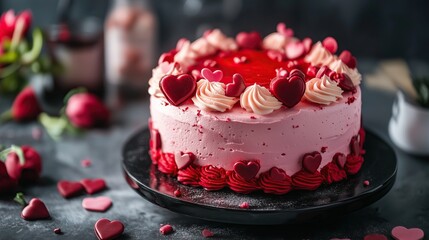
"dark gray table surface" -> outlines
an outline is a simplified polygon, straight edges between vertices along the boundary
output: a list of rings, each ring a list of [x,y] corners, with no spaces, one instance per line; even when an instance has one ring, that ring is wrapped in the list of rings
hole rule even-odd
[[[429,236],[429,158],[412,156],[397,150],[398,170],[396,183],[391,191],[379,201],[365,208],[339,218],[304,225],[268,226],[253,226],[226,224],[195,219],[177,214],[161,208],[143,199],[128,186],[123,177],[120,164],[122,147],[127,138],[139,129],[146,126],[149,115],[148,98],[141,102],[129,104],[119,112],[115,113],[115,124],[107,130],[92,130],[80,137],[66,137],[60,141],[54,142],[45,133],[40,140],[34,140],[31,136],[32,128],[42,128],[38,123],[15,124],[9,123],[0,126],[0,144],[30,144],[40,152],[43,158],[43,171],[41,180],[38,184],[23,188],[27,199],[34,197],[41,198],[46,204],[52,216],[51,220],[36,221],[28,222],[20,218],[21,207],[9,198],[0,197],[0,239],[96,239],[93,229],[95,222],[100,218],[118,219],[124,223],[125,231],[121,239],[202,239],[201,231],[206,227],[216,234],[214,239],[319,239],[342,238],[361,239],[368,233],[381,233],[389,235],[392,228],[398,225],[422,228]],[[85,195],[66,200],[59,195],[56,189],[56,182],[61,179],[78,180],[84,178],[104,178],[109,186],[108,190],[94,196],[109,196],[113,201],[113,207],[105,213],[88,212],[81,207],[81,202]],[[370,89],[363,86],[363,115],[364,125],[390,143],[387,132],[387,127],[394,95]],[[159,235],[160,224],[172,224],[175,231],[172,235],[166,236]],[[360,70],[366,74],[375,66],[374,61],[361,61]],[[0,112],[10,106],[11,100],[0,96]],[[81,167],[80,161],[86,158],[91,159],[94,164],[88,168]],[[55,235],[52,230],[58,227],[62,229],[63,235]]]

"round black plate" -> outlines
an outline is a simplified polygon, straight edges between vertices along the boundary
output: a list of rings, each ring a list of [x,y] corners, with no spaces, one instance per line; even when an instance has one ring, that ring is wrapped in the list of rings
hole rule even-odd
[[[214,221],[231,223],[267,225],[305,222],[346,213],[366,206],[376,201],[386,194],[393,186],[397,170],[395,153],[392,148],[376,135],[368,131],[364,147],[366,151],[364,163],[359,173],[345,181],[321,187],[315,191],[293,191],[283,196],[269,195],[258,192],[245,195],[235,193],[227,189],[215,192],[209,192],[199,188],[189,187],[178,183],[176,179],[165,175],[159,172],[156,167],[151,164],[151,160],[148,154],[149,132],[147,128],[131,137],[125,145],[123,151],[123,160],[122,164],[125,178],[130,186],[144,198],[155,204],[175,212],[198,218]],[[242,209],[238,206],[243,202],[249,202],[250,209]],[[176,189],[180,189],[182,197],[175,197],[173,193]],[[370,185],[366,187],[362,185],[365,180],[370,181]]]

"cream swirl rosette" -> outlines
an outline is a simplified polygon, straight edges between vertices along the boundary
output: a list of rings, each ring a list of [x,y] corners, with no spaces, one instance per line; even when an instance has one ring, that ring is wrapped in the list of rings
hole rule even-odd
[[[278,109],[282,107],[282,103],[275,98],[270,92],[267,88],[260,86],[255,83],[255,84],[247,87],[245,91],[241,94],[240,99],[240,103],[241,107],[245,109],[248,112],[252,112],[260,115],[264,115],[269,114]]]
[[[321,66],[325,65],[328,66],[337,59],[336,58],[336,57],[329,52],[322,44],[320,41],[315,44],[314,45],[308,54],[304,59],[305,61],[310,63],[315,66]]]
[[[356,86],[360,84],[362,79],[362,77],[360,73],[358,72],[357,68],[353,69],[349,68],[346,64],[339,59],[330,64],[329,67],[332,71],[334,71],[338,73],[343,73],[348,75],[353,83],[354,86]]]
[[[339,87],[337,83],[329,78],[329,77],[325,75],[321,78],[314,78],[306,83],[306,90],[304,96],[308,101],[324,105],[328,105],[332,103],[337,101],[337,99],[341,99],[343,90]]]
[[[234,97],[229,97],[225,95],[225,84],[218,82],[211,82],[205,79],[201,79],[201,80],[197,82],[197,88],[195,97],[192,98],[192,100],[197,107],[204,110],[209,111],[215,111],[224,112],[231,109],[239,99]]]

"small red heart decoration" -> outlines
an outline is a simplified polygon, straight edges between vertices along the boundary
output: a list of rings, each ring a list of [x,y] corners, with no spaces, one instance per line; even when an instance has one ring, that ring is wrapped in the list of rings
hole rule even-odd
[[[296,75],[292,75],[292,71],[289,77],[277,77],[272,80],[270,84],[270,89],[273,95],[286,106],[289,108],[291,108],[300,102],[303,95],[305,91],[305,79],[300,76]]]
[[[388,240],[388,239],[385,235],[381,234],[368,234],[370,235],[366,235],[363,240]]]
[[[338,47],[337,41],[332,37],[328,37],[323,40],[322,44],[327,50],[333,54],[337,51]]]
[[[26,220],[35,220],[51,218],[48,210],[46,206],[41,200],[37,198],[33,198],[26,207],[22,210],[21,217]]]
[[[175,154],[175,160],[178,170],[181,170],[185,168],[190,165],[193,161],[195,156],[191,153],[187,153],[177,152]]]
[[[220,70],[215,70],[213,73],[210,69],[206,68],[204,68],[201,70],[201,74],[203,77],[204,78],[210,82],[220,82],[222,80],[223,76],[223,72]]]
[[[112,206],[112,202],[110,198],[109,197],[101,196],[100,197],[92,198],[84,198],[82,202],[82,207],[86,209],[86,210],[100,212],[104,212]]]
[[[226,88],[225,95],[231,97],[236,97],[240,96],[243,91],[244,91],[246,87],[242,76],[240,74],[236,73],[235,75],[234,73],[232,80],[234,82],[226,84]]]
[[[260,48],[262,40],[262,39],[259,33],[255,31],[251,31],[253,32],[240,32],[236,37],[236,42],[240,48],[249,49],[256,49]]]
[[[203,229],[202,233],[203,237],[208,238],[213,237],[214,235],[214,233],[207,229]]]
[[[344,154],[340,153],[336,153],[333,158],[334,161],[340,169],[343,169],[347,160],[347,158]]]
[[[95,223],[94,230],[98,239],[103,240],[107,240],[114,239],[118,237],[122,234],[124,230],[124,226],[121,222],[117,220],[111,221],[105,218],[101,218],[103,219],[100,219]]]
[[[350,68],[352,69],[356,68],[356,58],[352,55],[350,51],[346,50],[345,50],[339,55],[339,59],[344,63]]]
[[[287,174],[286,173],[283,169],[280,169],[276,167],[272,167],[269,172],[270,178],[274,181],[283,181],[287,178]]]
[[[80,182],[83,186],[85,190],[88,194],[92,194],[100,191],[105,189],[106,188],[106,184],[104,180],[105,179],[82,179]]]
[[[260,167],[260,165],[258,161],[239,161],[234,164],[233,168],[236,173],[245,180],[247,181],[251,179],[256,176],[259,171]]]
[[[414,228],[408,229],[402,226],[396,226],[398,227],[394,227],[391,232],[392,237],[396,240],[420,240],[424,238],[424,231],[418,228]]]
[[[75,196],[81,193],[84,189],[81,183],[79,182],[75,182],[62,180],[57,183],[57,189],[60,194],[65,198],[67,198]]]
[[[302,56],[305,52],[305,48],[304,44],[298,41],[296,41],[288,43],[285,49],[285,53],[286,57],[290,60],[294,60]]]
[[[360,155],[360,149],[361,151],[360,144],[360,136],[358,135],[354,136],[353,136],[350,142],[350,148],[351,152],[353,155],[358,156]]]
[[[177,76],[171,75],[167,75],[162,78],[159,83],[160,88],[166,98],[172,105],[177,106],[185,101],[194,94],[196,88],[196,84],[195,80],[191,75],[187,74],[182,74]]]
[[[302,162],[303,169],[310,173],[315,173],[319,167],[321,163],[322,157],[320,153],[316,151],[314,152],[305,154],[303,157]]]

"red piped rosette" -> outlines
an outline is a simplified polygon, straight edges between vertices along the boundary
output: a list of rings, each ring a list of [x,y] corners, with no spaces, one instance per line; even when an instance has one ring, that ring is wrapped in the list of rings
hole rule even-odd
[[[178,171],[178,175],[177,177],[178,181],[182,183],[183,184],[196,187],[200,186],[200,167],[193,164],[192,164],[185,168],[186,169],[180,170]]]
[[[241,177],[234,171],[228,171],[227,174],[228,178],[227,179],[227,183],[230,189],[238,193],[246,194],[254,191],[259,190],[259,185],[258,185],[256,177],[254,177],[250,180],[246,180]]]
[[[301,190],[314,190],[318,188],[323,182],[323,178],[320,172],[318,170],[314,173],[310,173],[304,170],[300,170],[292,176],[292,184],[294,189]]]
[[[265,193],[269,193],[279,195],[285,194],[292,190],[292,181],[290,176],[288,176],[284,170],[274,167],[268,171],[261,174],[260,175],[258,180],[259,184],[259,185]]]
[[[226,185],[226,181],[227,177],[226,172],[223,168],[218,168],[211,165],[209,165],[201,167],[200,176],[200,186],[209,191],[219,190],[225,187]]]
[[[158,170],[161,171],[161,172],[172,176],[176,176],[178,170],[174,159],[174,154],[170,153],[162,153],[161,156],[158,161]]]
[[[342,181],[342,180],[347,178],[347,174],[345,170],[340,168],[335,162],[330,162],[321,169],[321,173],[325,182],[328,184],[332,184],[333,182],[337,182]]]

